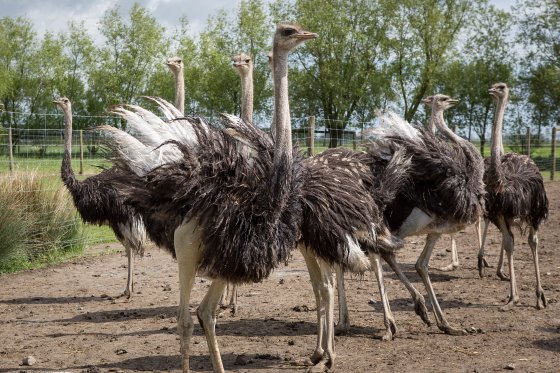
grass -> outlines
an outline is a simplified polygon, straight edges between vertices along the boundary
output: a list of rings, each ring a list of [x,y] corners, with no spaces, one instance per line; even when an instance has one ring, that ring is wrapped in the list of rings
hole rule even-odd
[[[0,243],[0,272],[11,272],[59,261],[66,257],[78,255],[85,249],[83,226],[74,208],[70,197],[64,188],[51,188],[43,186],[43,180],[39,174],[34,172],[18,172],[9,175],[5,174],[0,177]]]

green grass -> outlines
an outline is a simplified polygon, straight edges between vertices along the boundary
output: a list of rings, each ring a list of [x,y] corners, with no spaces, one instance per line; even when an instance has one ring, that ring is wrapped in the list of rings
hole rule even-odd
[[[17,172],[12,174],[4,174],[0,176],[0,243],[0,272],[11,272],[48,263],[57,262],[68,256],[78,255],[85,249],[83,226],[73,207],[71,198],[65,189],[61,187],[55,188],[46,187],[40,175],[34,172]]]

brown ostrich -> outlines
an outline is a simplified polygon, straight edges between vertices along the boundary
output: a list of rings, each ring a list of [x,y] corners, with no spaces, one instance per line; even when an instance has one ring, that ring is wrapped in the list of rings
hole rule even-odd
[[[511,227],[518,227],[521,232],[528,232],[528,243],[532,251],[536,277],[536,295],[537,299],[536,308],[541,309],[547,306],[547,302],[541,284],[537,250],[538,242],[537,232],[540,226],[546,219],[548,215],[548,201],[544,186],[543,179],[537,166],[528,156],[512,153],[503,154],[502,133],[503,119],[509,96],[509,89],[505,83],[494,83],[488,92],[497,103],[492,133],[492,145],[490,158],[485,161],[486,171],[484,175],[484,180],[486,184],[486,192],[487,218],[498,227],[502,234],[502,246],[508,258],[510,281],[510,295],[504,309],[509,309],[519,301],[513,262],[514,238]],[[498,273],[501,269],[501,264],[498,264]],[[480,257],[484,258],[483,249]]]

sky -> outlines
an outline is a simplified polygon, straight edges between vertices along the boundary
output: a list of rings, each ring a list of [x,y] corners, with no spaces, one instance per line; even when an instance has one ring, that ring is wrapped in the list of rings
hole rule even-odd
[[[184,14],[189,21],[192,33],[197,34],[204,29],[208,17],[215,14],[218,10],[235,11],[239,2],[235,0],[0,0],[0,17],[16,17],[20,16],[30,19],[39,35],[43,35],[46,30],[56,33],[66,31],[68,20],[79,21],[84,21],[89,33],[97,43],[102,40],[98,30],[98,23],[105,11],[118,5],[122,14],[127,15],[135,1],[152,14],[162,26],[171,31],[178,25],[178,20]],[[501,9],[508,10],[515,0],[490,0],[490,3]]]

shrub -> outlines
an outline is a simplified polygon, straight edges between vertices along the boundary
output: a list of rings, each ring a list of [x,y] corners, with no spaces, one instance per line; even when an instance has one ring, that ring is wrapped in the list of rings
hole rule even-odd
[[[73,206],[70,196],[64,188],[58,187],[50,187],[39,178],[36,173],[27,172],[4,175],[0,176],[0,272],[9,272],[35,265],[59,260],[70,253],[83,251],[84,243],[82,224]]]

